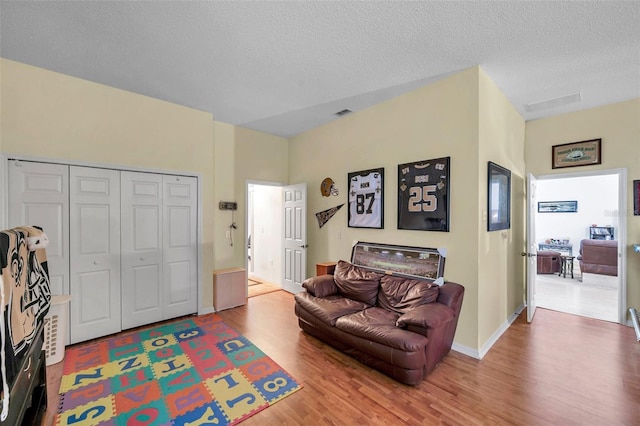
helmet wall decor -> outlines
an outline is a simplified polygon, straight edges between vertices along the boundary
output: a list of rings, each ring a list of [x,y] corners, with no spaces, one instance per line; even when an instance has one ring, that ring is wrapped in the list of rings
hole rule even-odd
[[[321,193],[323,196],[328,197],[331,195],[335,196],[339,195],[339,191],[338,190],[335,186],[335,184],[334,180],[329,177],[326,177],[322,182],[320,187]]]

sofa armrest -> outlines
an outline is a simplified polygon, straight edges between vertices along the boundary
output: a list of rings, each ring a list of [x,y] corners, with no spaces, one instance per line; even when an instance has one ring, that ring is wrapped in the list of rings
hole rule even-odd
[[[449,322],[455,318],[455,314],[452,309],[443,304],[435,302],[422,305],[416,307],[399,317],[395,325],[402,328],[406,326],[415,326],[425,328],[437,328]]]
[[[338,289],[334,281],[333,275],[328,275],[324,275],[316,276],[309,278],[302,283],[302,287],[306,289],[308,293],[314,296],[319,297],[327,297],[338,293]]]

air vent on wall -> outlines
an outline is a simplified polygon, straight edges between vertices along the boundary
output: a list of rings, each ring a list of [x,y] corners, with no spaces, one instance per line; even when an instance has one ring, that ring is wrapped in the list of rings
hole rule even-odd
[[[344,109],[335,113],[334,114],[334,115],[341,116],[346,115],[350,113],[352,113],[352,111],[348,109]]]
[[[581,95],[580,91],[575,93],[547,100],[532,103],[523,105],[527,112],[536,112],[557,107],[571,103],[577,102],[581,101]]]

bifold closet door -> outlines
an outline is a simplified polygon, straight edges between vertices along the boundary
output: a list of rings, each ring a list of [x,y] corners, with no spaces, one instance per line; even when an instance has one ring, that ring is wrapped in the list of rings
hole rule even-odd
[[[162,175],[149,173],[128,172],[122,171],[121,176],[121,231],[122,291],[122,328],[126,329],[163,320],[162,301],[163,297],[162,284],[162,251],[163,237],[162,204],[163,186]]]
[[[8,161],[8,175],[9,227],[28,225],[41,226],[50,240],[46,250],[50,280],[51,294],[56,295],[69,294],[69,196],[68,184],[69,172],[69,166],[25,161],[12,160]]]
[[[163,175],[163,221],[164,225],[163,236],[163,313],[164,319],[168,319],[197,312],[197,178],[189,177]]]
[[[71,333],[71,344],[121,331],[120,253],[120,172],[116,170],[70,166],[70,271],[71,309],[70,313]]]

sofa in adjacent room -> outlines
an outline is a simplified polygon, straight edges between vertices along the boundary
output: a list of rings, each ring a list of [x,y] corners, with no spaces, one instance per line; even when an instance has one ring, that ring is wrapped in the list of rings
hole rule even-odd
[[[581,273],[589,273],[603,275],[618,276],[618,241],[614,240],[583,239],[580,243],[580,249],[578,259],[580,266]]]
[[[295,294],[295,312],[302,330],[353,357],[365,364],[405,384],[416,385],[433,370],[451,349],[463,300],[464,287],[456,283],[447,282],[440,286],[429,280],[415,279],[373,271],[341,260],[336,266],[334,275],[323,275],[309,278],[302,284],[306,291]]]

